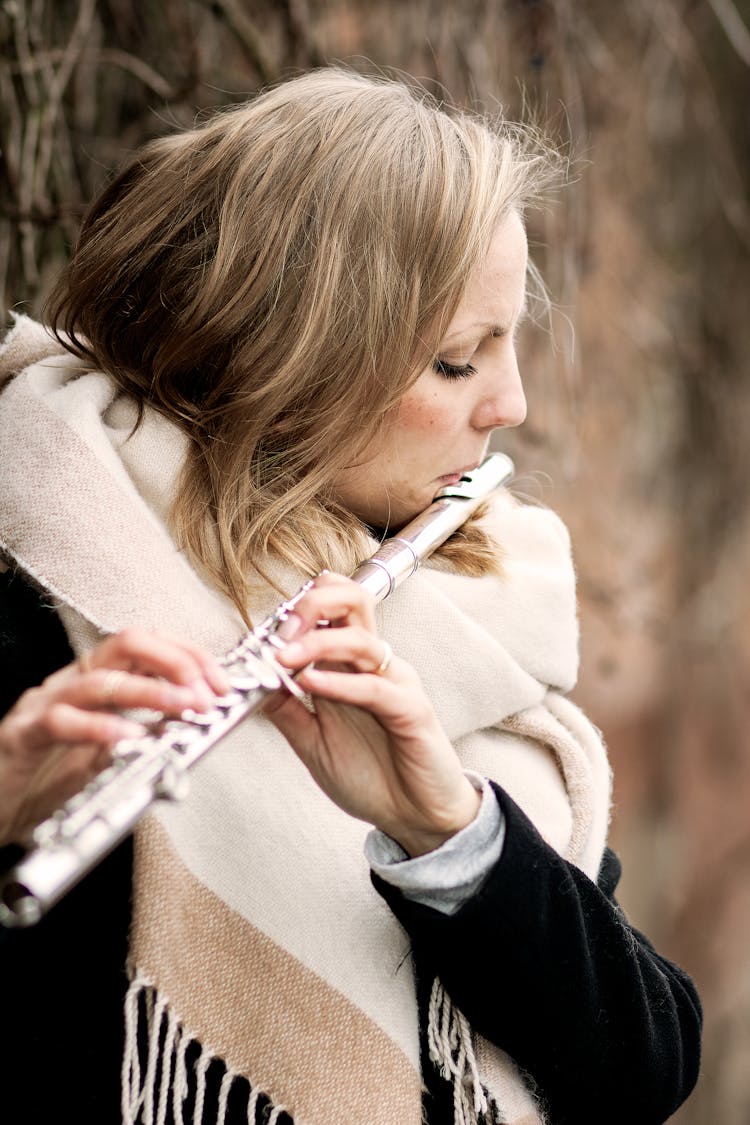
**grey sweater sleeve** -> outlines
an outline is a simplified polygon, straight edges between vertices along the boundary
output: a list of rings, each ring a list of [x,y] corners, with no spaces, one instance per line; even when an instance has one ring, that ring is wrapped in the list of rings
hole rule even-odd
[[[373,871],[386,882],[400,889],[405,897],[451,916],[476,892],[502,853],[505,831],[504,816],[487,781],[472,771],[466,771],[466,776],[482,794],[482,800],[476,819],[437,849],[424,855],[411,859],[398,843],[379,830],[373,829],[365,840],[365,855]]]

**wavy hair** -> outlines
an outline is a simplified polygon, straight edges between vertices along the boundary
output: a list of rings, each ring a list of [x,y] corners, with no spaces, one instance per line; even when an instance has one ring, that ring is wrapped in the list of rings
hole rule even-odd
[[[189,452],[171,515],[174,533],[196,566],[230,596],[245,617],[249,578],[270,551],[310,575],[325,566],[347,572],[366,551],[366,529],[334,496],[331,480],[357,461],[403,393],[435,356],[440,338],[459,303],[469,272],[483,258],[495,226],[513,207],[521,212],[548,182],[551,164],[546,152],[530,142],[531,131],[443,107],[424,92],[397,81],[368,78],[337,69],[321,69],[288,81],[237,107],[220,112],[194,129],[153,141],[134,156],[92,206],[84,222],[76,252],[48,300],[47,317],[64,344],[86,362],[107,370],[125,392],[169,417],[189,436]],[[495,550],[478,527],[457,535],[444,552],[469,574],[494,569]]]

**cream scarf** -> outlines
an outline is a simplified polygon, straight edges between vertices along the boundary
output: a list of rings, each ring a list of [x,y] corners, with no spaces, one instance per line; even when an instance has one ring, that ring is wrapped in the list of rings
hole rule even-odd
[[[254,1121],[254,1098],[263,1090],[275,1107],[271,1124],[284,1108],[299,1125],[420,1125],[421,1105],[417,1010],[407,936],[371,885],[362,847],[368,826],[342,813],[319,791],[290,748],[265,719],[256,717],[243,724],[193,771],[190,795],[182,805],[157,807],[136,831],[135,889],[123,1077],[123,1122],[164,1122],[170,1100],[178,1121],[186,1085],[185,1050],[192,1040],[201,1043],[195,1121],[222,1121],[234,1076],[246,1075],[253,1091],[247,1121]],[[239,616],[225,597],[205,585],[175,546],[165,522],[186,442],[171,424],[152,411],[131,439],[135,408],[104,373],[86,372],[36,323],[19,317],[0,354],[0,550],[52,596],[76,653],[127,624],[156,628],[221,653],[244,631]],[[379,625],[397,653],[414,664],[464,764],[501,783],[555,848],[595,879],[604,845],[609,808],[609,769],[597,732],[561,693],[573,687],[578,662],[574,583],[566,530],[549,511],[519,506],[505,493],[490,515],[506,554],[505,576],[474,579],[426,566],[379,609]],[[494,1121],[525,1125],[543,1120],[535,1100],[509,1057],[473,1033],[436,983],[430,1015],[430,1038],[435,1062],[454,1083],[455,1125],[469,1125],[485,1113]],[[206,1069],[215,1057],[226,1067],[218,1106],[202,1105]],[[150,1041],[147,1065],[140,1066],[136,1044],[147,1009]],[[279,597],[266,587],[250,607],[256,621]],[[276,577],[291,594],[300,578],[278,567]]]

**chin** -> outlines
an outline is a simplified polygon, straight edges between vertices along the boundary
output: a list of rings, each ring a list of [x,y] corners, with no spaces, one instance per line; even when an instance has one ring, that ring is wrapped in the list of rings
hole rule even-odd
[[[389,535],[394,534],[407,523],[426,509],[432,502],[436,493],[442,486],[440,482],[432,481],[425,485],[421,493],[414,491],[408,495],[402,494],[398,496],[385,492],[382,505],[373,505],[366,511],[356,511],[356,513],[369,527],[377,529],[386,529]]]
[[[381,533],[385,533],[389,536],[396,534],[402,527],[427,506],[427,503],[418,508],[399,504],[398,507],[394,506],[380,510],[371,510],[366,513],[356,513],[371,530]]]
[[[406,524],[424,511],[431,504],[438,488],[426,490],[424,496],[414,498],[410,501],[405,501],[397,506],[391,507],[389,523],[389,531],[394,532],[402,528]]]

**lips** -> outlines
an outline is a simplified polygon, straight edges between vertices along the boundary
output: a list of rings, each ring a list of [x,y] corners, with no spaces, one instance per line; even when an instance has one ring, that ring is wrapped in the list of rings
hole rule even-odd
[[[447,474],[441,475],[438,479],[442,481],[446,481],[455,482],[468,473],[472,472],[478,465],[474,463],[470,465],[453,471]]]

